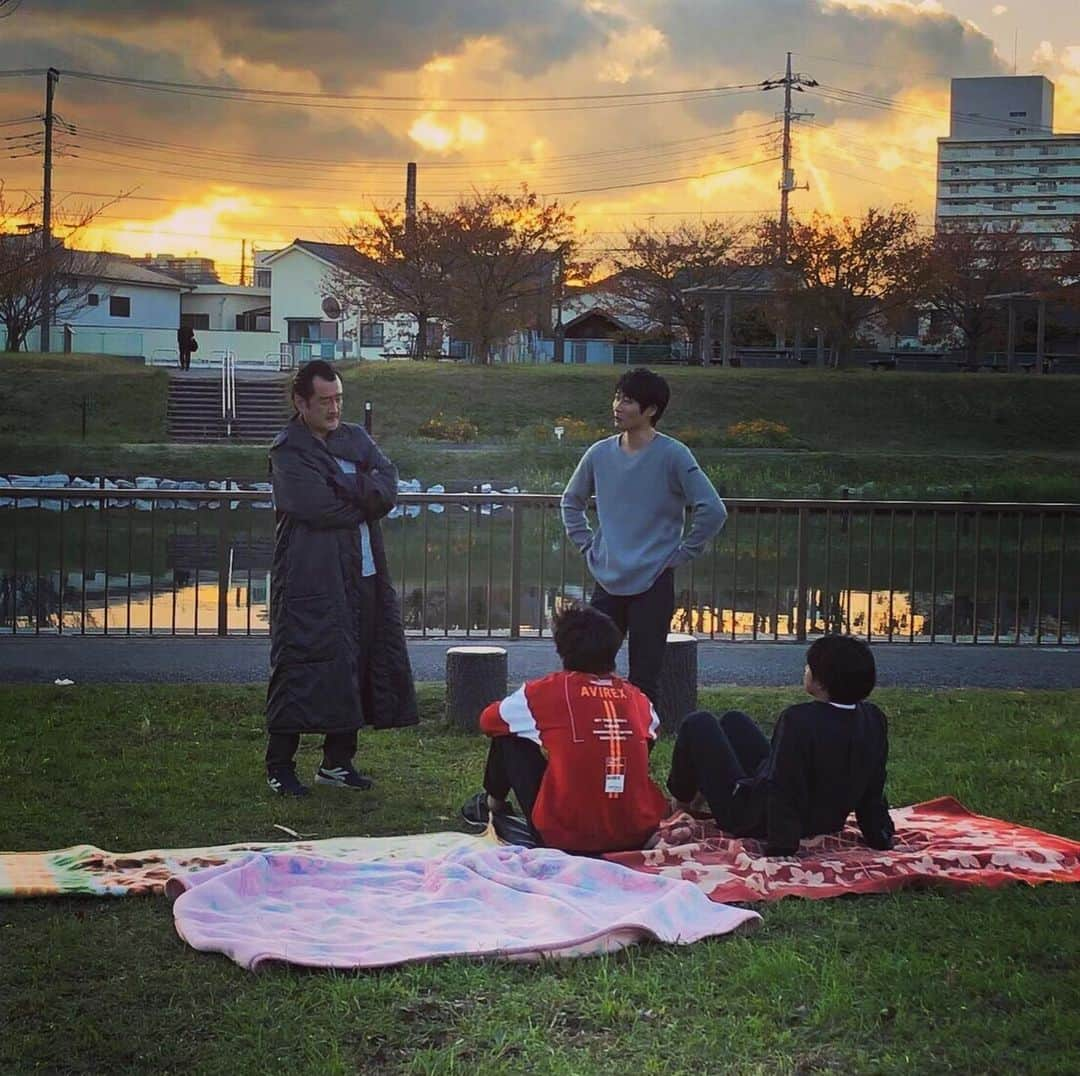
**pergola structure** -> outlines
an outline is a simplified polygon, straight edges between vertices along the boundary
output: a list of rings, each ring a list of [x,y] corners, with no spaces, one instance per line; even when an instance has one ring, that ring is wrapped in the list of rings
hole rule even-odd
[[[721,311],[720,362],[729,366],[733,357],[732,332],[736,300],[741,299],[768,300],[781,294],[786,284],[784,270],[763,266],[745,266],[734,269],[723,284],[696,286],[684,289],[683,294],[701,299],[704,311],[704,324],[702,344],[702,362],[706,365],[712,361],[714,342],[713,325],[717,311]],[[803,342],[801,318],[795,324],[795,354],[801,357]],[[818,332],[817,365],[824,365],[823,335]],[[777,345],[778,351],[787,342],[778,335]]]
[[[1041,375],[1045,372],[1045,356],[1046,296],[1038,292],[1016,291],[989,295],[985,298],[989,302],[1005,302],[1007,306],[1007,318],[1006,359],[1008,372],[1016,372],[1016,316],[1015,301],[1020,300],[1035,300],[1037,305],[1036,353],[1034,372]]]

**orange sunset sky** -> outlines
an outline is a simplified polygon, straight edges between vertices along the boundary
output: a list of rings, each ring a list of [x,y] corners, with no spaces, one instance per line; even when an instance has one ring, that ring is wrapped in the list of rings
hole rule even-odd
[[[0,24],[4,70],[60,68],[54,184],[59,217],[126,195],[105,208],[78,245],[135,254],[166,252],[214,257],[225,279],[238,277],[242,240],[265,250],[299,237],[333,241],[360,212],[403,199],[405,162],[419,162],[419,198],[441,204],[474,186],[529,187],[573,206],[592,248],[617,246],[622,228],[652,218],[659,226],[689,215],[741,219],[777,209],[780,90],[761,91],[759,82],[782,75],[785,51],[794,52],[793,67],[821,85],[797,96],[798,110],[811,113],[794,135],[797,179],[811,187],[792,196],[796,212],[858,213],[869,206],[905,201],[932,223],[936,137],[947,134],[949,77],[1019,73],[1048,75],[1056,84],[1056,131],[1080,130],[1080,6],[1070,0],[923,0],[421,0],[285,3],[131,0],[28,0]],[[8,205],[40,191],[44,75],[3,78],[0,134],[8,151],[3,175]]]

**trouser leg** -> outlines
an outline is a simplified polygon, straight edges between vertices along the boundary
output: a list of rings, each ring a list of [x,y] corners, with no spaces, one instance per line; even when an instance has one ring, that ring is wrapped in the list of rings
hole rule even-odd
[[[522,812],[530,824],[533,808],[548,764],[537,743],[516,736],[503,736],[491,738],[484,778],[484,789],[490,796],[504,801],[512,790]]]
[[[654,705],[658,705],[660,676],[674,607],[674,573],[668,568],[658,578],[651,588],[630,600],[627,614],[629,645],[629,680],[647,695]]]
[[[630,599],[624,596],[612,595],[598,583],[596,583],[590,601],[591,605],[610,617],[625,637],[627,630],[627,615]]]
[[[265,759],[268,773],[283,769],[295,769],[295,755],[299,745],[300,735],[295,733],[269,733]]]
[[[769,740],[754,720],[742,711],[732,710],[721,716],[719,723],[733,749],[741,767],[746,775],[753,775],[769,755],[771,747]]]
[[[351,768],[357,747],[357,730],[349,730],[342,732],[330,733],[326,734],[323,744],[323,766],[328,769],[343,768]]]
[[[675,798],[683,802],[690,802],[699,791],[705,796],[713,816],[721,827],[729,828],[733,820],[732,802],[735,785],[739,779],[747,776],[731,743],[714,715],[706,711],[699,711],[688,716],[680,727],[673,752],[671,768],[667,784],[669,790]]]

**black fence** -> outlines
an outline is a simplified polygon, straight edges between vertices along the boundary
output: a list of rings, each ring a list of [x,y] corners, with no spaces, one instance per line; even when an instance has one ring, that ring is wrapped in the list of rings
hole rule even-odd
[[[677,570],[674,628],[712,639],[796,641],[837,629],[888,642],[1059,645],[1080,642],[1080,504],[1053,504],[733,499],[726,528],[703,556]],[[263,492],[102,490],[37,487],[0,490],[0,633],[258,635],[268,630],[274,516]],[[408,493],[382,526],[408,632],[423,636],[535,637],[549,634],[551,617],[565,602],[588,599],[592,585],[584,561],[563,535],[557,495]]]

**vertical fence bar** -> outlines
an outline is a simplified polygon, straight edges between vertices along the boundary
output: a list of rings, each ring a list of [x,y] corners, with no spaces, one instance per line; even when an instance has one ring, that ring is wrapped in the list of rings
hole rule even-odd
[[[247,534],[247,559],[245,616],[246,636],[251,636],[252,592],[252,569],[255,557],[253,536],[254,510],[249,501],[245,509],[248,521]]]
[[[909,643],[914,643],[915,623],[916,584],[916,553],[918,525],[918,512],[916,508],[911,510],[909,582]]]
[[[867,622],[866,626],[867,642],[872,641],[873,635],[873,565],[874,509],[870,507],[867,518]]]
[[[177,516],[174,512],[172,523],[172,551],[171,596],[171,621],[170,634],[174,637],[177,633],[177,566],[176,562],[177,556],[178,527]]]
[[[470,502],[467,506],[466,568],[465,591],[465,633],[467,638],[471,635],[473,618],[472,617],[471,591],[473,552],[473,506]]]
[[[752,617],[752,638],[755,642],[758,637],[758,599],[760,555],[760,517],[761,511],[760,507],[755,506],[754,512],[755,518],[754,543],[753,592]]]
[[[1058,624],[1057,641],[1059,646],[1063,643],[1064,618],[1064,605],[1063,601],[1064,587],[1064,567],[1066,551],[1066,513],[1062,512],[1060,516],[1060,542],[1059,546],[1057,620]]]
[[[104,581],[103,604],[103,634],[107,635],[109,631],[110,559],[110,512],[107,500],[103,498],[101,502],[101,508],[104,525]]]
[[[18,521],[21,502],[17,498],[12,500],[12,575],[11,598],[11,613],[12,635],[18,634],[18,583],[19,579],[18,570]]]
[[[807,588],[809,529],[809,513],[807,508],[799,507],[797,517],[796,615],[795,633],[797,641],[804,642],[807,637]]]
[[[936,641],[937,613],[937,567],[938,545],[938,532],[939,514],[937,509],[932,509],[931,573],[930,635],[931,645]]]
[[[695,559],[689,562],[688,569],[688,598],[684,618],[684,626],[679,629],[694,634],[694,614],[696,606],[695,595],[696,582]],[[668,630],[672,630],[670,624]]]
[[[954,513],[952,584],[951,642],[956,643],[957,639],[957,629],[959,573],[960,519],[960,514],[958,508]]]
[[[217,635],[226,637],[229,633],[228,616],[229,583],[230,579],[229,564],[231,552],[229,505],[228,500],[223,500],[217,512],[218,519],[217,538],[217,568],[218,576],[217,599]]]
[[[710,558],[710,583],[709,596],[710,628],[709,637],[715,641],[716,635],[717,588],[717,551],[718,539],[715,535],[711,543]]]
[[[548,506],[545,501],[539,508],[539,561],[538,570],[539,578],[538,591],[537,620],[538,638],[544,638],[545,622],[546,594],[545,564],[546,558],[546,520],[548,512]]]
[[[887,638],[889,642],[894,642],[894,594],[895,548],[896,512],[893,508],[890,512],[889,533],[888,578]]]
[[[494,560],[495,530],[495,513],[494,504],[489,503],[488,546],[488,556],[486,594],[486,634],[490,637],[492,633],[493,595]]]
[[[443,635],[448,638],[450,632],[450,610],[451,598],[450,581],[451,531],[450,522],[452,505],[443,505],[443,515],[445,523],[444,530],[444,604]]]
[[[780,596],[780,589],[781,577],[780,573],[781,563],[780,551],[781,547],[781,527],[783,511],[777,507],[775,511],[774,544],[774,560],[775,564],[774,585],[774,596],[772,622],[772,629],[773,640],[777,641],[779,637]]]
[[[154,625],[155,583],[154,569],[156,538],[156,512],[157,500],[153,498],[150,502],[150,510],[149,529],[150,533],[149,544],[149,599],[148,634],[152,637],[154,633]]]
[[[996,533],[994,574],[993,643],[997,645],[1000,641],[1000,629],[1001,625],[1000,608],[1001,603],[1000,588],[1002,541],[1002,512],[998,510],[996,518]]]
[[[564,528],[561,533],[560,538],[560,579],[559,592],[560,598],[565,604],[566,590],[567,560],[567,553],[568,539]]]
[[[194,547],[195,551],[194,570],[194,602],[193,625],[193,635],[198,638],[199,632],[200,586],[201,552],[201,524],[202,502],[197,502],[195,512],[195,536]]]
[[[848,508],[843,519],[846,524],[846,558],[845,581],[845,633],[851,634],[851,606],[852,584],[853,554],[853,542],[854,520],[853,513]]]
[[[1014,643],[1019,645],[1022,635],[1021,609],[1022,593],[1022,569],[1024,518],[1022,510],[1017,512],[1016,576],[1014,631]]]
[[[511,639],[520,639],[522,555],[522,537],[521,514],[524,510],[522,505],[515,504],[510,506],[511,519],[510,523],[511,531],[510,535],[511,555],[510,560],[509,631]]]
[[[825,580],[824,587],[824,630],[827,634],[832,631],[832,612],[831,593],[832,571],[832,508],[827,508],[825,514],[825,561],[824,576]]]
[[[1038,554],[1036,561],[1035,621],[1035,640],[1037,646],[1042,643],[1042,598],[1043,576],[1043,563],[1045,555],[1045,512],[1039,511]]]
[[[34,510],[34,635],[40,635],[42,609],[41,588],[41,530],[42,524],[41,517],[40,500],[37,500]]]
[[[428,566],[429,520],[430,515],[427,505],[420,505],[420,510],[423,522],[421,527],[422,561],[421,609],[420,613],[421,627],[421,637],[427,637],[427,621],[429,570]]]
[[[981,509],[975,509],[973,577],[972,592],[972,645],[979,645],[979,604],[982,514]]]
[[[127,537],[128,537],[127,558],[126,601],[125,635],[131,635],[131,608],[133,573],[134,521],[135,507],[134,502],[130,500],[126,502],[128,522]]]
[[[404,617],[404,611],[407,592],[406,588],[407,544],[408,516],[403,505],[399,518],[401,537],[401,555],[402,559],[400,589],[399,593]]]
[[[59,525],[59,567],[58,590],[58,619],[57,626],[58,634],[63,634],[64,626],[65,559],[65,507],[67,503],[66,498],[60,498]]]
[[[86,634],[87,606],[87,558],[88,530],[87,513],[97,503],[84,502],[81,514],[81,578],[80,611],[80,634]]]
[[[733,643],[736,639],[736,624],[738,591],[737,587],[738,565],[738,538],[739,522],[742,512],[737,506],[733,511],[732,528],[732,561],[731,604],[731,630],[730,637]]]

